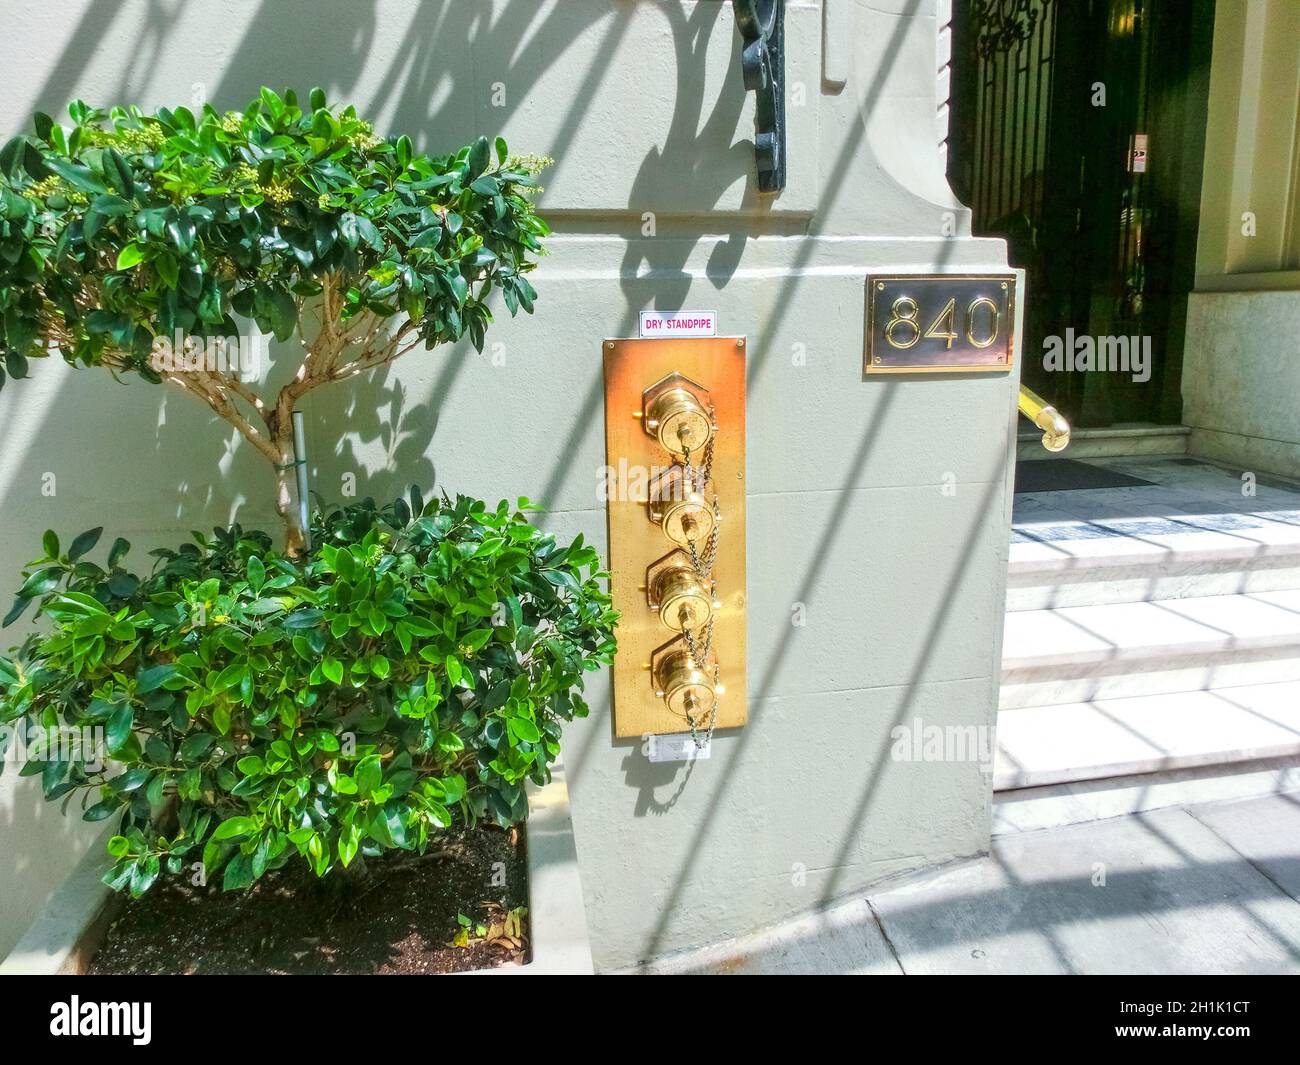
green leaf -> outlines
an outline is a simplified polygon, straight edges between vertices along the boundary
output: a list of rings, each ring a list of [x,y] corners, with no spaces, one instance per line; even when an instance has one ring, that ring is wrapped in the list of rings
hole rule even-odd
[[[109,717],[106,727],[106,747],[110,754],[115,753],[124,746],[131,733],[134,716],[133,707],[129,704],[123,704]]]
[[[127,270],[137,265],[143,261],[145,256],[145,247],[133,242],[123,246],[118,255],[116,265],[116,270]]]
[[[459,686],[463,677],[463,668],[461,663],[455,654],[448,654],[445,660],[445,666],[448,678],[452,686]]]
[[[358,851],[361,840],[361,832],[356,826],[349,824],[341,831],[338,841],[337,848],[339,859],[345,868],[349,866]]]
[[[509,730],[514,740],[530,743],[537,743],[541,737],[537,726],[530,720],[521,717],[509,718],[508,725]]]
[[[64,571],[61,567],[54,566],[40,569],[35,571],[25,580],[18,593],[19,597],[26,599],[42,597],[57,588],[62,579]]]
[[[242,683],[245,677],[249,676],[249,668],[247,663],[235,662],[223,668],[211,682],[213,693],[221,693]]]
[[[129,199],[133,197],[135,192],[134,181],[129,167],[119,153],[110,146],[105,151],[102,157],[105,176],[111,185],[124,196]]]
[[[158,878],[161,866],[160,857],[154,853],[137,859],[130,883],[130,893],[133,898],[139,898],[149,890]]]
[[[490,156],[489,143],[485,137],[479,137],[472,146],[468,154],[467,163],[468,170],[467,175],[468,180],[472,181],[480,175],[487,167]]]
[[[75,538],[69,548],[68,556],[71,561],[76,561],[95,547],[103,532],[103,527],[96,527],[82,533]]]
[[[0,623],[0,627],[6,627],[16,621],[25,612],[29,605],[33,602],[33,598],[22,597],[18,597],[12,605],[9,611]]]
[[[468,283],[458,270],[449,270],[443,275],[458,306],[463,306],[468,295]]]
[[[243,890],[252,884],[254,879],[251,856],[241,852],[235,854],[226,866],[223,875],[223,889],[228,891]]]
[[[106,819],[114,814],[121,808],[123,800],[115,796],[90,806],[83,814],[83,820],[94,822]]]
[[[368,755],[359,762],[354,774],[357,783],[358,793],[362,798],[369,795],[380,785],[382,776],[382,765],[377,755]]]
[[[173,663],[164,663],[146,668],[137,674],[137,694],[146,694],[162,687],[166,682],[179,674],[179,668]]]
[[[25,355],[14,351],[9,351],[4,354],[4,369],[8,376],[17,379],[23,379],[27,376],[28,368],[28,360]]]
[[[43,160],[45,166],[78,190],[88,193],[105,193],[109,190],[90,169],[81,164],[54,156],[45,156]]]
[[[167,287],[173,289],[177,287],[179,276],[179,266],[176,257],[170,252],[163,252],[155,257],[152,265]]]
[[[337,685],[342,683],[344,674],[343,666],[339,660],[331,656],[326,656],[321,662],[321,668],[323,675]]]
[[[205,733],[196,733],[186,737],[180,748],[180,754],[183,760],[190,761],[197,759],[203,756],[216,740],[215,736]]]
[[[295,611],[286,616],[283,623],[285,628],[292,631],[311,629],[319,625],[325,616],[321,610],[314,608],[307,608]]]
[[[230,839],[235,837],[250,834],[258,829],[258,821],[250,816],[234,816],[223,821],[212,833],[211,840],[218,841]]]
[[[109,551],[108,560],[109,567],[112,568],[118,565],[123,557],[129,552],[131,546],[129,541],[121,537],[117,537]]]

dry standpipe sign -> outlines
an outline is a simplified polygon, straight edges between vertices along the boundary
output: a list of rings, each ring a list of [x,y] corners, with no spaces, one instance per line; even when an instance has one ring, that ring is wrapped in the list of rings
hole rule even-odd
[[[650,338],[712,337],[718,336],[718,313],[714,311],[679,311],[671,313],[652,311],[644,311],[640,313],[639,335],[641,339]]]

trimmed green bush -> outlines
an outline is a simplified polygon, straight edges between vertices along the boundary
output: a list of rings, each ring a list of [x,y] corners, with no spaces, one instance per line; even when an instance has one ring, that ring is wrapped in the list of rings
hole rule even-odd
[[[50,531],[4,623],[13,624],[32,604],[47,627],[0,661],[0,742],[37,742],[22,771],[40,775],[49,800],[80,799],[90,820],[121,817],[107,883],[140,896],[167,867],[242,888],[299,853],[319,876],[389,849],[422,850],[440,830],[486,817],[507,825],[525,816],[524,782],[547,780],[563,722],[584,714],[582,675],[611,661],[615,620],[596,553],[579,540],[562,548],[511,508],[460,498],[326,509],[308,531],[296,495],[292,413],[309,390],[385,368],[402,355],[467,338],[481,350],[495,290],[511,314],[533,308],[532,270],[548,230],[530,201],[542,160],[510,157],[504,142],[480,139],[446,156],[420,154],[406,135],[381,139],[352,108],[330,107],[318,88],[305,101],[266,89],[243,111],[70,107],[71,128],[42,115],[0,150],[0,381],[27,376],[30,359],[56,351],[70,364],[138,376],[194,397],[234,429],[270,466],[281,537],[233,526],[161,552],[150,575],[128,572],[126,540],[114,541],[103,566],[87,560],[103,530],[82,533],[65,549]],[[289,382],[265,397],[237,366],[158,360],[167,343],[238,335],[237,316],[284,341],[297,336]]]
[[[95,773],[93,757],[30,759],[22,772],[40,775],[47,799],[88,795],[87,820],[122,817],[106,882],[139,896],[153,884],[164,866],[176,874],[199,861],[204,879],[221,872],[226,889],[242,889],[299,853],[319,875],[389,849],[422,850],[440,831],[486,817],[505,825],[526,816],[525,781],[543,782],[559,749],[561,724],[588,712],[581,695],[584,674],[612,661],[614,619],[595,551],[578,540],[563,548],[503,502],[493,510],[470,498],[424,502],[414,490],[411,497],[380,509],[369,501],[319,516],[311,553],[295,559],[273,549],[269,535],[233,527],[157,555],[154,573],[140,579],[122,567],[129,545],[117,540],[105,568],[85,559],[100,531],[84,534],[63,554],[53,532],[26,573],[20,603],[35,602],[52,631],[30,636],[16,658],[0,658],[0,722],[34,739],[43,727],[67,726],[104,743],[110,760]]]
[[[12,137],[0,152],[0,378],[26,376],[29,360],[57,350],[68,363],[127,373],[183,390],[237,429],[270,467],[288,549],[296,552],[304,540],[293,496],[291,411],[310,390],[389,365],[402,355],[468,337],[480,350],[491,318],[487,297],[496,288],[510,312],[532,311],[535,292],[528,279],[548,229],[533,208],[534,174],[547,160],[511,158],[500,137],[493,148],[484,137],[448,156],[420,155],[406,135],[381,140],[353,108],[331,108],[318,88],[303,107],[293,91],[281,96],[266,88],[242,113],[164,108],[149,116],[134,108],[105,111],[74,101],[69,129],[38,113],[33,133]],[[236,374],[204,367],[186,372],[156,368],[158,343],[238,335],[237,313],[282,340],[299,335],[298,373],[274,395],[264,397]]]

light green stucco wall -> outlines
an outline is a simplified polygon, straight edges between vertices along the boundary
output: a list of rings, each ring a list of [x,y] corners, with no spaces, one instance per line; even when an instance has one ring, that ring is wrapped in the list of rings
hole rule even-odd
[[[1300,172],[1295,165],[1300,146],[1300,6],[1289,0],[1225,0],[1216,6],[1194,290],[1189,296],[1182,382],[1184,423],[1192,429],[1188,447],[1194,453],[1249,470],[1300,478],[1300,364],[1296,356],[1296,329],[1300,319]]]
[[[0,45],[0,129],[16,129],[36,107],[53,112],[75,95],[96,103],[241,105],[262,84],[321,85],[425,146],[446,149],[481,131],[558,160],[541,201],[557,232],[535,282],[541,297],[535,317],[499,321],[482,356],[460,349],[411,359],[354,392],[319,397],[309,409],[316,489],[330,497],[355,473],[361,494],[387,495],[416,480],[493,499],[526,494],[547,504],[549,527],[606,542],[597,471],[604,461],[600,340],[634,334],[640,309],[717,308],[723,331],[749,337],[749,727],[716,739],[712,759],[690,766],[647,763],[638,741],[612,741],[605,676],[591,684],[593,717],[568,732],[565,749],[588,915],[598,966],[609,967],[754,928],[899,871],[984,850],[989,832],[989,778],[976,763],[891,762],[889,732],[896,723],[991,725],[994,721],[1010,503],[1009,475],[1016,381],[1007,377],[861,378],[864,280],[868,271],[1005,270],[1002,242],[969,239],[968,219],[943,182],[946,4],[939,0],[836,0],[788,4],[790,167],[789,188],[770,205],[752,193],[752,101],[741,88],[730,4],[602,0],[431,0],[421,3],[302,0],[161,5],[77,0],[55,6],[24,5]],[[267,520],[265,473],[188,399],[49,366],[0,395],[0,573],[13,573],[46,525],[70,532],[102,522],[148,546],[238,514],[246,524]],[[2,845],[57,875],[82,839],[7,775],[0,787]],[[5,865],[0,953],[30,915],[35,891]],[[54,499],[38,495],[43,470],[60,476]]]

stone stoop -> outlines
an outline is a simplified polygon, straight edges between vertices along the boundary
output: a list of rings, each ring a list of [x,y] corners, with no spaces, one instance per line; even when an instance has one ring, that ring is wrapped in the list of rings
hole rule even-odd
[[[1277,481],[1244,497],[1236,472],[1194,460],[1143,455],[1096,463],[1156,482],[1148,486],[1018,496],[1010,558],[995,769],[995,832],[1015,831],[1193,802],[1250,797],[1300,787],[1300,485]]]

